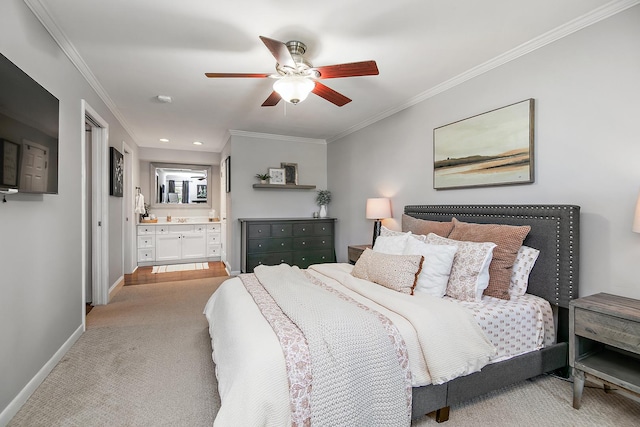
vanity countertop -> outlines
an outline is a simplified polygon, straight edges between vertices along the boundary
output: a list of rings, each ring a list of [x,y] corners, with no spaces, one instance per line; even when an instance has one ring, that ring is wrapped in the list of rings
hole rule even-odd
[[[180,221],[178,217],[173,217],[172,221],[168,222],[165,218],[158,218],[157,223],[140,223],[136,225],[142,225],[146,226],[151,225],[151,226],[166,225],[183,225],[188,224],[186,225],[193,224],[218,224],[222,223],[219,220],[215,221],[209,221],[208,219],[196,218],[186,218],[186,221]],[[182,217],[179,218],[182,219]]]

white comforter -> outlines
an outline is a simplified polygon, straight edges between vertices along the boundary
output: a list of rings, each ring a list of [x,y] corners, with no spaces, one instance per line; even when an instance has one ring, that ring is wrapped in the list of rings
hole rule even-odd
[[[219,391],[222,404],[215,421],[215,426],[257,425],[280,426],[291,425],[288,385],[283,355],[277,338],[239,279],[235,278],[227,280],[212,296],[205,307],[205,314],[208,319]],[[454,378],[480,370],[495,353],[495,349],[468,311],[452,302],[424,295],[405,295],[350,275],[352,266],[347,264],[323,264],[310,267],[310,272],[322,281],[387,316],[399,330],[405,341],[409,355],[413,386],[442,383]]]

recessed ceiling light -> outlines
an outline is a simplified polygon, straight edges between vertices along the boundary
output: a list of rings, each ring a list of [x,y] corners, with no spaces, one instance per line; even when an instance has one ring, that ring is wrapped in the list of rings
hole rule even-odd
[[[193,144],[196,145],[203,145],[203,143],[199,141],[194,141]]]
[[[158,95],[157,98],[158,101],[162,103],[171,103],[172,101],[172,97],[167,95]]]
[[[159,141],[162,142],[169,142],[169,139],[164,138],[160,138]]]

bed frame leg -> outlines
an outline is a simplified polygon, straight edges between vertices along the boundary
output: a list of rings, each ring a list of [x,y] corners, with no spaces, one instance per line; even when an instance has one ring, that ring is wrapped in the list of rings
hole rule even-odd
[[[440,423],[447,421],[449,418],[450,407],[446,406],[437,410],[436,411],[435,417],[437,422]]]

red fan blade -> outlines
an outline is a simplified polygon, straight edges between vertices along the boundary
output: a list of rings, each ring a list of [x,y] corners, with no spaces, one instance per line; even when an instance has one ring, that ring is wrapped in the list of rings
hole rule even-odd
[[[315,82],[315,86],[312,92],[317,95],[336,105],[340,107],[352,101],[345,96],[330,88],[319,82]]]
[[[266,106],[274,106],[278,104],[281,99],[281,96],[275,91],[273,91],[269,96],[263,103],[261,106],[265,107]]]
[[[265,78],[270,77],[270,74],[248,73],[205,73],[206,77],[213,78]]]
[[[315,69],[320,72],[319,79],[337,78],[359,76],[376,75],[380,74],[375,61],[371,60],[372,61],[366,61],[333,65],[329,66],[316,67]]]
[[[287,66],[295,69],[297,66],[286,45],[282,42],[276,40],[261,36],[259,36],[260,38],[280,65]]]

